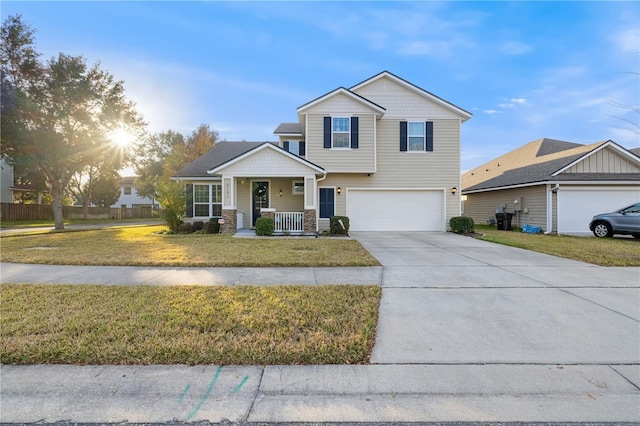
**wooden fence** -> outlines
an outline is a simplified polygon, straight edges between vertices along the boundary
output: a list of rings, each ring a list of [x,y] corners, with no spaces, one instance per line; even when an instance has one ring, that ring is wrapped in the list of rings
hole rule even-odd
[[[53,220],[52,205],[23,204],[11,203],[0,203],[0,219],[7,221],[28,221]],[[157,218],[159,211],[148,206],[128,208],[110,208],[88,207],[87,219],[120,219],[143,218]],[[83,208],[80,206],[63,206],[63,216],[65,220],[70,219],[84,219]]]

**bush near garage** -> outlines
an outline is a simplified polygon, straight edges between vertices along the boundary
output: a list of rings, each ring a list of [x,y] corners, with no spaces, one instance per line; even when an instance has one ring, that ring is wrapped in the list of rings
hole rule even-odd
[[[452,217],[450,220],[450,227],[453,232],[465,234],[474,232],[474,222],[472,218],[463,216],[456,217]]]
[[[348,234],[350,225],[349,222],[349,218],[346,216],[331,216],[330,219],[330,234],[338,235],[343,234]],[[340,221],[344,226],[344,228],[341,226]]]

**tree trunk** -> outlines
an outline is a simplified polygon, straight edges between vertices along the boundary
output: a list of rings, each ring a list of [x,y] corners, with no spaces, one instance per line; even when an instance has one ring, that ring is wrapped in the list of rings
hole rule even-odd
[[[63,205],[63,186],[57,181],[51,181],[50,188],[53,200],[53,213],[55,225],[55,230],[64,230]]]
[[[86,194],[85,195],[83,198],[82,210],[83,212],[83,220],[87,221],[88,216],[89,200],[88,196],[90,195]]]

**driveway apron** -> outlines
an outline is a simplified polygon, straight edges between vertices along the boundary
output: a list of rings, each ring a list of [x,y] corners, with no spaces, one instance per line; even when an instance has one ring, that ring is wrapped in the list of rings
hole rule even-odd
[[[373,233],[357,232],[353,236],[383,264],[382,296],[376,342],[371,361],[375,364],[552,364],[629,365],[637,370],[640,360],[640,268],[608,268],[482,241],[449,233]]]

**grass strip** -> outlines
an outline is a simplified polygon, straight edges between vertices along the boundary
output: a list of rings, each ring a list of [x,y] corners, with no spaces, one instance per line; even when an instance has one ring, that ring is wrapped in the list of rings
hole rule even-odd
[[[632,238],[602,238],[559,235],[530,234],[517,231],[500,231],[493,227],[484,225],[476,226],[476,232],[486,234],[478,239],[548,254],[602,266],[640,266],[640,241]]]
[[[239,287],[171,286],[165,287],[139,286],[51,285],[0,285],[1,304],[0,311],[0,362],[7,364],[206,364],[227,365],[362,364],[368,362],[373,345],[381,290],[376,286],[309,286]]]
[[[375,266],[380,264],[357,241],[349,239],[310,238],[306,237],[286,238],[275,237],[266,239],[236,238],[229,235],[159,235],[154,233],[167,228],[164,226],[135,226],[129,227],[100,229],[77,232],[63,232],[35,235],[14,235],[1,237],[2,250],[0,256],[3,262],[75,265],[142,266],[257,267],[354,266]]]

